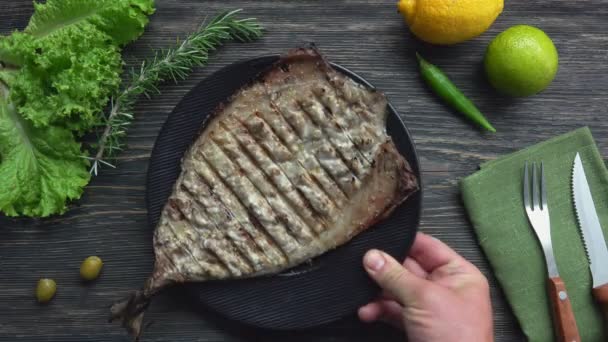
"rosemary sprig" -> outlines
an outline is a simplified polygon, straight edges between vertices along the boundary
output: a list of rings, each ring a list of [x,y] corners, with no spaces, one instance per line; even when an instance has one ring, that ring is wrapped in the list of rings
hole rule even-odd
[[[178,81],[186,78],[194,67],[207,65],[209,54],[226,42],[232,40],[246,42],[254,40],[260,37],[262,33],[262,28],[254,18],[242,19],[236,19],[235,15],[242,10],[238,9],[233,11],[225,12],[217,16],[206,25],[202,25],[199,29],[172,48],[158,51],[152,59],[143,61],[138,70],[132,69],[129,84],[125,88],[112,98],[109,112],[105,120],[105,127],[96,145],[98,151],[91,157],[85,157],[93,162],[90,171],[93,175],[97,175],[101,164],[112,167],[116,167],[106,160],[113,158],[124,146],[123,140],[134,117],[133,110],[136,102],[141,94],[150,99],[151,95],[160,93],[157,86],[161,83],[168,80]]]

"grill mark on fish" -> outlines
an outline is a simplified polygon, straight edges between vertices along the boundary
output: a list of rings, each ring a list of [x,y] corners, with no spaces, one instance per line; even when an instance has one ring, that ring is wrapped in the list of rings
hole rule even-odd
[[[246,144],[233,133],[223,120],[219,125],[229,137],[233,143],[242,153],[248,157],[249,161],[265,174],[267,181],[273,184],[278,193],[285,197],[286,201],[288,201],[292,204],[292,208],[309,226],[312,232],[316,235],[325,229],[326,223],[324,219],[320,216],[315,217],[313,212],[316,211],[307,197],[305,197],[299,189],[285,173],[281,166],[275,162],[263,148],[257,144]],[[281,184],[281,179],[277,179],[279,177],[290,184],[286,187]],[[251,151],[252,149],[262,153],[255,153]],[[276,170],[278,175],[271,175]],[[268,167],[268,163],[273,164]],[[252,141],[255,138],[251,137]]]
[[[161,214],[161,219],[159,223],[158,229],[155,230],[153,237],[153,245],[156,251],[156,246],[166,246],[167,242],[163,235],[164,232],[162,228],[164,220]],[[178,267],[170,257],[166,253],[164,248],[159,248],[163,253],[165,258],[171,265],[171,266],[176,273],[179,273]],[[170,198],[168,202],[162,212],[168,212],[168,207],[173,205]]]
[[[324,133],[327,139],[338,153],[344,162],[358,179],[364,177],[367,172],[369,167],[369,162],[366,166],[362,161],[367,161],[344,132],[338,128],[334,127],[336,121],[332,121],[333,125],[328,124],[328,121],[318,115],[318,111],[324,112],[323,105],[310,101],[296,100],[296,102],[302,112],[306,114],[314,125]],[[319,105],[322,106],[315,111],[314,105]],[[345,145],[353,145],[351,146],[342,146]]]
[[[175,263],[171,255],[168,254],[168,250],[163,248],[159,251],[162,256],[162,260],[167,260],[173,270],[173,272],[169,270],[164,271],[168,274],[172,274],[173,273],[177,274],[181,274],[182,270],[179,269]],[[167,264],[163,264],[162,268],[163,267],[166,267]],[[155,267],[158,267],[158,264],[155,263]],[[157,253],[156,250],[155,253]]]
[[[191,176],[196,178],[209,198],[211,198],[219,211],[224,212],[215,214],[210,212],[207,205],[201,202],[195,193],[191,192],[187,186],[185,189],[197,203],[202,204],[206,212],[218,231],[222,231],[221,226],[227,224],[230,226],[225,229],[226,235],[241,252],[241,255],[249,260],[251,267],[257,270],[266,265],[271,265],[269,258],[264,252],[264,250],[243,224],[238,219],[234,213],[227,208],[208,183],[197,173],[193,172]],[[244,238],[249,242],[240,242],[233,236],[228,235],[233,231],[245,234]],[[225,215],[226,219],[222,219]],[[184,186],[187,184],[184,181]]]
[[[229,161],[241,170],[258,191],[265,197],[275,212],[278,218],[295,216],[296,220],[283,219],[282,222],[289,228],[300,243],[308,243],[313,238],[318,236],[316,229],[308,224],[300,211],[296,210],[293,205],[286,197],[276,186],[249,154],[249,152],[241,148],[239,143],[232,140],[228,143],[223,143],[218,136],[220,131],[227,136],[231,135],[221,125],[211,138],[228,158]],[[238,150],[236,151],[231,150],[229,144]],[[273,200],[277,198],[281,200],[277,202]]]
[[[261,257],[265,255],[257,250],[254,246],[257,246],[251,239],[248,233],[240,228],[236,227],[232,229],[228,228],[225,231],[226,237],[232,241],[237,252],[245,261],[246,259],[252,269],[257,272],[271,265],[265,261],[261,261]],[[221,226],[217,225],[218,229],[221,229]]]
[[[173,251],[173,255],[181,256],[188,255],[192,258],[191,259],[196,261],[196,264],[200,266],[201,270],[205,271],[202,260],[196,257],[190,248],[184,248],[188,245],[183,241],[187,240],[193,242],[189,234],[181,234],[176,231],[174,224],[182,224],[186,222],[191,224],[188,218],[189,215],[184,211],[184,205],[181,199],[177,198],[175,194],[169,200],[174,204],[173,209],[179,212],[182,218],[183,219],[178,222],[173,223],[169,221],[164,224],[163,226],[173,238],[167,236],[165,242]],[[187,263],[177,260],[179,265],[188,265]],[[231,273],[226,266],[226,270],[229,274]],[[179,250],[179,255],[175,252]],[[202,239],[200,245],[203,245]],[[185,272],[182,269],[180,273]],[[197,247],[199,244],[195,244]]]
[[[190,162],[193,164],[195,173],[199,176],[200,180],[206,184],[216,195],[218,199],[227,209],[230,207],[228,202],[232,203],[233,211],[231,211],[238,221],[255,241],[273,265],[284,263],[288,260],[287,256],[280,246],[278,242],[261,224],[252,214],[241,200],[204,160],[191,159]],[[215,184],[212,190],[210,184]],[[201,168],[197,163],[203,166]]]
[[[270,125],[262,117],[258,117],[263,127],[267,129],[270,135],[274,138],[276,143],[290,154],[289,162],[294,164],[299,171],[292,175],[289,179],[294,178],[292,181],[296,187],[302,191],[296,183],[304,179],[311,181],[321,197],[320,202],[330,201],[333,206],[337,206],[337,205],[330,195],[315,181],[314,177],[305,166],[292,151],[274,131]],[[283,166],[286,161],[278,161],[275,155],[275,149],[265,144],[259,144],[266,152],[273,161],[288,175],[287,168]],[[319,210],[319,205],[314,205],[315,202],[319,200],[303,193],[304,197],[306,197],[313,208],[320,214],[324,216],[328,214],[325,210]],[[262,138],[252,132],[251,128],[247,124],[240,122],[246,128],[248,133],[257,144]]]
[[[311,92],[316,100],[323,105],[327,113],[353,144],[369,164],[371,164],[375,155],[374,142],[379,142],[378,135],[367,136],[368,128],[368,124],[364,121],[356,120],[348,107],[344,105],[342,106],[338,105],[339,100],[334,97],[336,103],[332,104],[332,97],[327,92],[329,90],[322,86],[319,88],[311,88]],[[329,107],[335,107],[334,109]]]
[[[171,266],[171,267],[175,273],[179,274],[179,269],[172,258],[167,253],[167,249],[165,248],[160,248],[158,251],[160,251],[164,257],[164,260],[167,260]],[[158,253],[157,250],[155,247],[155,253]],[[155,246],[156,244],[156,236],[155,238]],[[157,232],[160,231],[159,229]]]
[[[297,151],[294,151],[280,133],[281,130],[277,129],[266,120],[261,112],[256,112],[257,116],[275,137],[278,142],[287,150],[291,153],[293,162],[298,164],[308,178],[321,193],[326,196],[329,201],[338,209],[339,205],[336,201],[320,183],[316,176],[309,170],[306,167],[298,157]],[[313,206],[310,198],[308,198],[294,182],[293,177],[297,178],[297,174],[292,177],[287,177],[301,195],[303,197],[307,200],[307,204],[312,210],[317,212],[319,215],[323,216],[327,215],[322,211],[320,211]],[[286,173],[286,171],[272,158],[271,153],[265,150],[272,160]],[[288,125],[284,126],[284,130],[292,130],[291,126]],[[284,132],[288,134],[293,132]],[[251,137],[255,140],[255,137]],[[313,158],[317,157],[311,156]]]
[[[331,72],[326,75],[326,79],[336,92],[340,96],[349,104],[357,104],[370,109],[364,101],[363,97],[360,96],[358,87],[356,85],[352,86],[348,84],[346,79],[341,77],[336,73]],[[369,115],[362,115],[362,118],[367,121],[373,122],[374,118]],[[371,113],[371,109],[369,112],[365,112],[365,114]]]
[[[241,187],[249,185],[248,193],[252,193],[253,185],[245,183],[237,185],[230,183],[235,181],[234,176],[231,182],[229,176],[227,175],[222,176],[219,168],[216,167],[213,162],[209,160],[209,155],[205,156],[205,150],[201,148],[198,152],[206,161],[210,168],[212,170],[227,184],[233,193],[245,203],[250,202],[246,207],[249,211],[253,212],[262,225],[275,239],[278,243],[278,245],[283,251],[288,256],[295,252],[297,248],[293,243],[298,244],[297,240],[292,236],[289,230],[283,225],[279,223],[274,215],[267,211],[272,210],[264,198],[257,203],[253,203],[246,193],[244,193]],[[271,216],[265,215],[260,210],[265,210]],[[206,147],[208,148],[213,144],[209,143]],[[264,215],[267,218],[264,220]],[[264,204],[260,206],[263,202]]]
[[[209,230],[210,223],[201,221],[205,218],[199,217],[198,220],[192,219],[192,215],[182,210],[188,221],[194,229],[190,230],[184,230],[184,233],[180,235],[189,240],[193,246],[201,245],[205,248],[201,250],[194,248],[187,249],[188,253],[192,255],[199,263],[204,270],[205,259],[195,253],[200,252],[206,252],[211,253],[217,257],[218,261],[220,261],[230,274],[237,277],[243,274],[250,273],[253,267],[248,266],[246,262],[241,262],[237,256],[226,252],[226,249],[230,247],[230,242],[227,240],[218,239],[217,236],[213,237],[208,235],[213,235],[213,231]],[[195,203],[190,199],[186,203],[183,198],[176,197],[175,199],[181,202],[184,207],[187,203],[190,207]],[[175,234],[177,234],[173,225],[169,225]],[[184,192],[179,192],[177,196],[184,196]],[[192,235],[192,230],[196,236]]]
[[[170,248],[173,252],[170,256],[173,262],[172,263],[176,266],[179,273],[182,273],[184,270],[177,265],[183,265],[184,263],[174,259],[181,256],[188,255],[195,263],[195,264],[202,268],[198,261],[194,257],[185,246],[183,242],[174,231],[172,226],[170,222],[166,222],[162,227],[166,228],[162,231],[171,235],[172,236],[167,236],[167,240],[165,242],[166,246]],[[179,254],[175,252],[179,250]]]
[[[275,87],[272,91],[266,86],[262,86],[269,107],[267,111],[260,111],[260,118],[268,125],[284,146],[293,153],[296,159],[315,183],[332,201],[337,208],[341,208],[348,196],[338,185],[331,175],[320,162],[314,153],[309,153],[304,149],[299,148],[303,143],[298,131],[285,116],[272,99],[273,92],[277,94],[282,87]],[[277,126],[275,125],[276,121],[267,116],[272,114],[275,119],[282,122]],[[294,146],[296,139],[299,143],[298,147]]]
[[[199,272],[203,273],[207,270],[196,257],[195,257],[190,248],[187,248],[187,246],[183,240],[186,239],[190,240],[191,244],[193,242],[188,234],[184,234],[180,235],[175,230],[176,227],[170,222],[165,222],[167,223],[163,226],[171,233],[175,239],[175,242],[179,243],[178,249],[186,253],[194,262],[194,264],[198,265],[200,269]],[[231,271],[225,263],[223,266],[229,275],[233,275]],[[183,262],[179,265],[194,265],[190,263],[185,263]],[[184,271],[180,271],[181,274]],[[175,253],[176,249],[173,250]],[[197,245],[196,243],[193,245]]]
[[[367,120],[362,112],[367,113],[369,117],[369,110],[360,103],[350,104],[329,84],[328,86],[322,85],[317,88],[311,88],[312,93],[317,97],[319,101],[329,107],[334,107],[336,112],[337,111],[344,114],[342,115],[335,115],[335,118],[339,120],[341,119],[345,122],[348,129],[353,129],[357,130],[363,128],[362,132],[370,136],[377,142],[384,140],[383,137],[385,136],[384,127],[378,128],[376,124]]]
[[[355,102],[349,102],[344,96],[343,92],[338,90],[335,85],[330,82],[324,76],[323,81],[319,88],[311,88],[314,94],[319,98],[321,102],[342,112],[345,120],[350,128],[368,135],[371,139],[369,144],[370,148],[364,148],[365,151],[369,151],[368,154],[372,159],[378,145],[373,143],[382,143],[385,139],[386,132],[384,126],[376,127],[383,122],[369,120],[374,116],[369,107],[364,104],[362,100]],[[383,101],[377,101],[379,106],[383,106],[385,110],[387,104],[385,98],[381,95],[377,96]],[[330,96],[325,85],[331,89],[334,96]],[[354,122],[358,122],[357,124],[353,126]],[[369,138],[360,138],[366,140]],[[340,118],[339,114],[336,118]]]
[[[331,157],[341,161],[345,168],[344,169],[336,165],[334,174],[337,179],[337,181],[345,191],[345,192],[349,194],[355,191],[359,187],[360,181],[360,177],[364,176],[364,172],[361,168],[361,165],[355,164],[360,162],[356,156],[348,156],[339,145],[340,142],[335,142],[327,131],[317,126],[309,113],[299,101],[295,101],[299,111],[304,114],[315,128],[319,130],[324,136],[328,143],[325,147],[325,153],[328,153]],[[354,189],[350,187],[354,185]],[[324,150],[317,150],[323,152]]]
[[[236,218],[233,218],[239,226],[232,230],[227,231],[228,236],[234,241],[236,242],[236,237],[229,235],[233,232],[237,232],[249,242],[242,243],[246,246],[249,245],[256,246],[251,248],[257,251],[255,252],[243,251],[242,255],[243,254],[247,255],[254,269],[259,270],[265,266],[270,266],[273,264],[265,253],[261,246],[257,243],[255,238],[251,234]],[[221,228],[220,223],[218,221],[217,225],[220,230]],[[253,256],[255,254],[258,259],[254,259]]]
[[[261,119],[265,121],[285,147],[293,153],[295,158],[318,188],[328,197],[337,208],[341,208],[344,202],[348,197],[346,193],[340,187],[333,178],[331,174],[323,167],[314,152],[309,154],[304,150],[293,148],[293,144],[289,144],[283,135],[288,134],[292,134],[302,146],[303,142],[295,129],[271,100],[269,100],[272,111],[285,125],[279,127],[286,127],[281,135],[281,130],[272,125],[268,119],[263,117],[264,112],[262,112]],[[314,164],[312,168],[306,167],[306,161],[310,161]],[[302,160],[298,157],[302,155]]]
[[[184,179],[182,185],[183,195],[189,199],[193,204],[197,206],[199,210],[205,212],[210,223],[213,227],[212,230],[226,240],[230,246],[238,255],[237,261],[233,263],[241,265],[241,261],[247,264],[250,269],[257,270],[262,267],[258,252],[246,244],[235,240],[235,238],[229,234],[239,229],[229,220],[222,222],[222,223],[230,226],[225,229],[221,229],[219,221],[216,214],[212,213],[209,203],[204,202],[201,198],[207,195],[199,193],[193,187],[189,187]],[[198,223],[195,218],[192,226],[196,227]],[[202,189],[203,192],[208,192],[208,189]]]
[[[250,274],[254,268],[248,263],[247,259],[243,258],[241,251],[230,244],[223,234],[215,237],[212,231],[208,239],[204,240],[204,247],[210,252],[216,255],[218,259],[226,266],[235,277],[240,277],[245,274]],[[244,262],[238,262],[240,258]]]
[[[285,262],[289,262],[290,259],[288,254],[282,248],[279,243],[267,229],[266,229],[255,215],[255,214],[248,210],[247,209],[246,213],[252,225],[262,234],[268,237],[273,243],[277,252],[281,255],[282,259],[279,265]]]
[[[322,171],[322,175],[316,176],[310,169],[305,166],[304,167],[313,177],[319,184],[320,187],[325,193],[335,203],[336,207],[341,208],[345,200],[349,198],[349,194],[341,187],[339,181],[327,166],[322,164],[317,155],[313,152],[311,155],[311,159],[317,165],[313,165]],[[271,99],[270,101],[275,113],[282,118],[300,140],[302,145],[304,142],[304,138],[300,132],[296,129],[275,101]]]
[[[320,232],[325,228],[325,213],[316,209],[312,204],[311,200],[301,189],[298,185],[294,183],[293,176],[286,169],[272,159],[267,151],[262,147],[258,145],[245,126],[235,120],[235,121],[242,129],[237,136],[230,128],[226,127],[225,129],[230,131],[230,133],[245,151],[255,159],[260,158],[259,163],[268,163],[273,164],[268,168],[268,172],[275,170],[279,172],[289,183],[303,201],[303,205],[310,211],[311,218],[314,223],[315,219],[314,212],[318,214],[319,225],[311,225]],[[225,126],[225,122],[221,124]]]
[[[272,137],[276,139],[274,142],[278,145],[273,147],[266,144],[259,144],[261,138],[257,136],[247,124],[240,121],[236,121],[245,129],[243,136],[251,138],[254,143],[265,151],[271,158],[285,173],[292,181],[297,188],[309,202],[316,212],[324,218],[329,218],[336,207],[331,198],[325,194],[323,190],[312,180],[307,170],[295,158],[291,153],[289,149],[281,145],[281,141],[275,136]],[[289,156],[289,158],[281,158],[276,151],[282,148]],[[273,134],[269,127],[266,127],[269,131],[263,134],[265,138]],[[265,124],[262,119],[258,118],[263,126]],[[308,187],[310,189],[312,184],[312,191],[305,191]]]
[[[351,197],[360,186],[360,180],[344,163],[333,148],[329,145],[321,145],[316,149],[318,157],[322,164],[328,169],[332,170],[332,174],[341,188]],[[318,145],[318,142],[314,143]]]
[[[384,120],[384,118],[379,119],[374,113],[381,109],[379,106],[386,107],[386,99],[382,95],[375,93],[371,93],[367,96],[368,91],[347,77],[336,72],[328,68],[326,77],[324,77],[327,82],[335,91],[340,98],[346,103],[350,105],[359,107],[361,111],[355,111],[364,121],[369,122],[375,125],[382,124]]]
[[[234,184],[230,184],[218,171],[218,170],[202,153],[202,151],[198,151],[202,159],[197,160],[203,162],[207,169],[212,172],[215,178],[219,179],[234,197],[238,199],[240,203],[242,203],[249,218],[253,215],[259,224],[253,226],[257,228],[263,228],[259,231],[264,233],[273,241],[276,248],[286,259],[284,260],[289,260],[288,256],[290,251],[296,247],[291,247],[289,251],[287,249],[291,242],[290,240],[296,241],[288,233],[286,228],[278,229],[275,227],[269,228],[276,224],[270,220],[262,221],[261,219],[262,213],[255,210],[259,208],[255,203],[251,202],[247,197],[235,190]],[[285,238],[279,235],[284,231],[290,239]]]
[[[255,182],[246,171],[237,167],[231,159],[227,158],[226,154],[222,151],[221,147],[211,141],[208,144],[210,148],[217,148],[216,152],[221,153],[223,158],[218,158],[216,162],[225,162],[224,167],[231,167],[231,172],[227,171],[231,174],[238,172],[247,179],[255,192],[260,195],[260,200],[266,203],[271,211],[270,215],[285,228],[286,233],[290,235],[298,244],[308,244],[312,238],[311,233],[303,230],[297,222],[291,221],[288,219],[289,213],[284,210],[282,202],[276,201],[277,195],[276,193],[269,190],[267,193],[259,189]],[[223,167],[221,171],[225,171]]]
[[[208,254],[212,256],[216,262],[216,266],[220,269],[222,269],[226,270],[227,276],[228,277],[232,276],[233,277],[238,277],[240,276],[240,272],[236,273],[231,270],[231,268],[227,262],[227,261],[222,258],[217,252],[216,248],[212,248],[210,245],[206,244],[205,243],[204,247]]]

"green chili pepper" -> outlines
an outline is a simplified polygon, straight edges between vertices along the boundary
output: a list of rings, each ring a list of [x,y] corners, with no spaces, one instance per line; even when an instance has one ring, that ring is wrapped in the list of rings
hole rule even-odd
[[[422,77],[435,93],[452,107],[461,113],[475,123],[491,132],[496,132],[495,128],[491,125],[483,115],[476,107],[449,79],[439,68],[427,62],[416,52]]]

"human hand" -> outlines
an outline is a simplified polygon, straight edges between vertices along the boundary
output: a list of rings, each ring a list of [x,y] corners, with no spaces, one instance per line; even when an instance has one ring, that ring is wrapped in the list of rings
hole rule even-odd
[[[422,233],[418,233],[409,255],[402,264],[384,252],[373,250],[367,252],[363,261],[365,269],[384,291],[380,299],[374,301],[360,308],[358,313],[361,320],[367,322],[381,320],[405,330],[410,342],[454,342],[467,341],[486,342],[493,341],[493,329],[492,312],[487,279],[476,267],[439,240]]]

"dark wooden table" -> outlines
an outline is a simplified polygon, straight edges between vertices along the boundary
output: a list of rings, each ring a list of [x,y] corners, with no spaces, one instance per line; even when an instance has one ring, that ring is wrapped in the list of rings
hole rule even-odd
[[[385,92],[402,115],[416,142],[424,178],[424,210],[421,229],[445,241],[478,266],[491,280],[497,341],[517,341],[524,339],[479,247],[460,200],[458,180],[474,171],[479,163],[584,125],[590,126],[603,155],[608,155],[608,24],[608,4],[603,0],[574,1],[564,0],[509,0],[503,13],[488,32],[474,40],[452,47],[430,47],[413,39],[396,11],[394,0],[292,1],[262,0],[236,1],[196,1],[158,0],[157,11],[142,38],[125,50],[125,60],[132,66],[155,49],[169,46],[218,11],[243,7],[245,15],[258,17],[267,29],[264,39],[251,44],[230,44],[213,56],[208,67],[196,70],[187,81],[162,86],[162,95],[141,102],[128,140],[129,148],[121,155],[118,169],[106,169],[88,185],[84,195],[65,216],[40,220],[16,220],[0,218],[0,341],[129,341],[122,329],[106,322],[109,303],[141,285],[152,267],[151,229],[146,222],[145,183],[148,159],[157,134],[168,114],[189,89],[218,68],[239,60],[269,53],[277,53],[314,41],[329,58],[359,73]],[[297,333],[282,333],[254,330],[223,319],[191,303],[177,288],[157,297],[145,318],[155,322],[146,330],[145,341],[284,341],[399,341],[403,336],[384,326],[363,326],[352,317],[328,326]],[[544,93],[529,98],[514,100],[501,97],[492,91],[485,80],[481,64],[486,46],[496,34],[515,24],[529,24],[539,26],[552,37],[560,55],[560,69],[554,82]],[[416,49],[441,67],[487,115],[500,133],[491,136],[480,133],[437,101],[421,83],[414,60]],[[33,10],[31,0],[0,1],[0,34],[24,27]],[[82,258],[92,254],[100,255],[105,261],[104,275],[94,284],[84,285],[78,280],[78,268]],[[34,302],[33,290],[39,277],[52,277],[58,281],[58,294],[50,305],[40,306]]]

